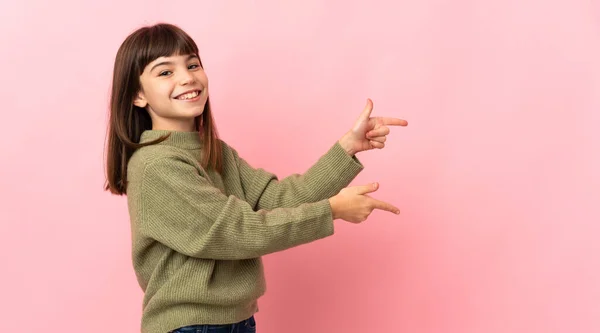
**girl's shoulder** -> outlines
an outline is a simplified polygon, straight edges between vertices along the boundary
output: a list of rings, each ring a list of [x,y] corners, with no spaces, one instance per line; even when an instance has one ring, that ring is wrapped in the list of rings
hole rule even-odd
[[[197,164],[196,160],[190,153],[183,149],[167,145],[161,145],[155,144],[153,145],[145,146],[138,149],[132,154],[127,167],[129,173],[143,172],[146,167],[154,163],[160,162],[181,161],[192,164]]]
[[[219,139],[221,146],[221,150],[224,160],[230,159],[232,158],[236,159],[240,157],[236,149],[223,140]]]

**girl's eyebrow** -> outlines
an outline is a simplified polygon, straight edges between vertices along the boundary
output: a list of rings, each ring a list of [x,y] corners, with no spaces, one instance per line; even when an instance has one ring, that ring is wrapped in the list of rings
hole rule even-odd
[[[163,65],[173,65],[173,62],[169,61],[164,61],[159,63],[158,63],[153,66],[150,70],[151,71],[152,71],[157,67]],[[186,61],[188,61],[195,58],[197,58],[199,57],[195,54],[191,54],[187,57]]]

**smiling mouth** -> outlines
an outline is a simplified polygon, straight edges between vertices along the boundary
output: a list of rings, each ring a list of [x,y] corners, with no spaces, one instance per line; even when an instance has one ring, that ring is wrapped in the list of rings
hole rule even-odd
[[[192,99],[198,96],[201,92],[200,90],[196,90],[196,91],[191,92],[180,95],[175,98],[175,99],[180,100],[187,100]]]

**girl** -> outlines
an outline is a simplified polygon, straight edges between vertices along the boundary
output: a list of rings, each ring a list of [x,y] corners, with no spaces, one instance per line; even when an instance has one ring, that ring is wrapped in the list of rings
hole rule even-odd
[[[144,293],[141,332],[256,332],[254,314],[258,311],[257,300],[266,292],[261,256],[311,242],[332,235],[334,231],[333,220],[340,219],[355,223],[364,221],[375,208],[399,214],[398,209],[390,204],[370,198],[367,194],[377,190],[378,184],[346,187],[364,167],[353,154],[370,149],[383,147],[389,129],[386,125],[407,125],[406,121],[392,118],[370,118],[372,106],[370,100],[353,128],[338,141],[303,175],[293,175],[281,180],[265,170],[253,168],[232,148],[218,137],[209,101],[208,82],[195,42],[181,29],[168,23],[140,28],[128,36],[119,49],[115,60],[108,133],[107,176],[106,190],[118,195],[127,195],[132,232],[132,258],[137,279]]]

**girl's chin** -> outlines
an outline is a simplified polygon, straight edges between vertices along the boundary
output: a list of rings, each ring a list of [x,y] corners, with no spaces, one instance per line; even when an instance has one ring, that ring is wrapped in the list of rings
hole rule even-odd
[[[195,117],[200,116],[204,112],[205,104],[206,103],[198,104],[194,105],[190,105],[182,107],[181,106],[177,107],[177,109],[178,113],[184,116]]]

